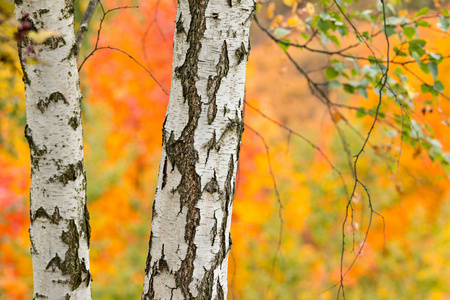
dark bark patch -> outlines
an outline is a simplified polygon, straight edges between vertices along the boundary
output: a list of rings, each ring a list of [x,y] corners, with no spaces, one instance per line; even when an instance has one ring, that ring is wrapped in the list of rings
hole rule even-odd
[[[167,183],[167,157],[165,157],[163,169],[162,181],[161,190],[163,190]]]
[[[63,9],[61,9],[61,16],[60,20],[65,19],[73,18],[74,12],[74,0],[65,0],[65,5]]]
[[[208,110],[207,114],[208,124],[212,124],[215,118],[217,113],[216,96],[221,84],[222,79],[227,76],[229,69],[229,63],[227,45],[226,41],[223,41],[222,49],[218,64],[216,66],[217,76],[209,76],[207,84],[208,105]]]
[[[207,156],[205,161],[205,165],[206,164],[209,158],[210,152],[212,150],[220,151],[220,147],[218,144],[216,138],[216,132],[214,129],[211,139],[203,146],[206,148],[207,152]]]
[[[30,154],[31,164],[34,168],[39,169],[39,165],[40,157],[47,153],[47,148],[48,147],[44,146],[41,148],[37,146],[33,138],[32,131],[28,125],[28,123],[25,127],[24,133],[30,148]]]
[[[176,32],[177,34],[186,33],[183,23],[182,19],[182,15],[180,12],[180,15],[176,23]]]
[[[68,124],[70,126],[75,130],[78,128],[79,124],[79,118],[76,116],[74,116],[70,118]]]
[[[222,286],[218,277],[217,282],[217,288],[218,300],[225,300],[225,294]]]
[[[48,13],[51,11],[48,9],[40,9],[39,8],[38,13],[40,17],[44,14]]]
[[[214,221],[215,221],[212,229],[211,230],[210,235],[211,233],[211,246],[215,245],[214,244],[215,239],[217,235],[217,225],[218,221],[215,215],[215,211],[213,217],[214,217]]]
[[[211,194],[215,193],[219,191],[219,186],[217,181],[216,174],[215,170],[214,169],[214,174],[210,181],[206,184],[204,190]]]
[[[47,296],[43,294],[36,293],[33,298],[34,299],[48,299],[48,296]]]
[[[48,47],[52,50],[62,47],[66,45],[66,41],[61,37],[49,37],[44,41],[43,45]]]
[[[75,222],[73,219],[69,220],[68,231],[63,231],[61,237],[62,241],[69,247],[65,254],[65,259],[60,264],[60,268],[63,275],[69,275],[70,277],[69,282],[71,286],[72,291],[76,289],[80,286],[82,282],[86,282],[86,286],[88,286],[90,282],[91,278],[90,273],[87,269],[85,264],[84,259],[80,259],[78,252],[79,246],[79,236]],[[83,279],[83,275],[86,277]]]
[[[244,44],[243,41],[238,49],[236,49],[235,54],[237,58],[237,62],[238,66],[248,55],[248,52],[247,52]]]
[[[84,211],[83,215],[84,215],[81,225],[81,231],[85,233],[86,235],[86,237],[88,248],[90,247],[91,227],[89,222],[90,218],[90,216],[89,212],[87,208],[86,202],[85,200]]]
[[[34,216],[31,220],[31,222],[33,222],[38,218],[42,218],[50,220],[51,223],[58,225],[60,220],[62,219],[61,215],[60,214],[59,209],[56,205],[53,213],[51,216],[47,213],[43,207],[41,207],[35,212]]]
[[[51,271],[54,272],[58,269],[61,270],[61,263],[62,261],[57,252],[55,256],[55,257],[52,258],[48,264],[47,263],[46,270],[47,270],[51,268]]]
[[[84,175],[84,170],[83,161],[81,160],[76,163],[67,165],[62,173],[58,175],[55,175],[49,179],[49,182],[59,182],[63,183],[64,187],[70,181],[75,181],[79,176]]]
[[[48,107],[51,103],[56,103],[61,101],[62,102],[67,105],[69,104],[67,100],[64,95],[60,92],[53,92],[50,96],[44,99],[40,99],[38,103],[37,104],[39,110],[43,113],[45,112]]]

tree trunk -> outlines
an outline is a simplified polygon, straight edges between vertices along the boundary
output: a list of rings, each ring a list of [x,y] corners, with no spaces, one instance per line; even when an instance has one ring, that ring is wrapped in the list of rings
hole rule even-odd
[[[31,218],[30,233],[34,283],[34,299],[91,299],[90,287],[91,279],[89,261],[89,241],[90,235],[89,216],[86,206],[86,180],[84,167],[81,118],[81,97],[76,61],[73,8],[73,1],[61,0],[16,0],[16,17],[34,31],[45,30],[55,31],[58,35],[46,39],[42,44],[38,45],[25,35],[21,37],[25,28],[19,29],[19,53],[24,75],[23,80],[25,84],[27,121],[25,132],[30,148],[31,164],[30,217]],[[35,59],[37,63],[26,63],[30,59]]]
[[[163,148],[160,166],[158,186],[154,202],[152,226],[142,299],[226,299],[228,256],[231,247],[230,228],[236,171],[243,128],[242,112],[244,97],[245,71],[249,50],[249,29],[254,9],[254,0],[179,0],[174,41],[173,70],[170,99],[163,130]]]

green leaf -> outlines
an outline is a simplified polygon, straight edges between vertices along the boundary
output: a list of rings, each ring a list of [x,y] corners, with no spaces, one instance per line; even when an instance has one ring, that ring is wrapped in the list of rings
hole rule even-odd
[[[319,29],[323,32],[326,32],[330,27],[328,22],[321,19],[319,19],[317,25]]]
[[[340,43],[337,37],[333,35],[329,36],[330,40],[331,39],[338,47],[340,47]]]
[[[395,46],[394,45],[394,50],[396,55],[398,56],[402,56],[404,57],[408,55],[406,53],[402,51],[398,48]]]
[[[383,31],[387,36],[388,37],[392,36],[392,35],[396,34],[395,28],[397,27],[393,25],[386,25],[386,31],[384,27],[383,26]]]
[[[367,99],[368,99],[368,96],[367,89],[363,87],[359,87],[359,91],[362,96]]]
[[[356,118],[361,118],[367,115],[367,113],[365,109],[359,108],[356,111]]]
[[[291,31],[284,28],[277,28],[274,32],[275,37],[279,38],[279,37],[290,34],[291,32]]]
[[[431,88],[430,86],[426,84],[422,84],[421,87],[421,92],[424,94],[430,92]]]
[[[329,80],[332,80],[336,78],[339,74],[340,73],[333,68],[326,68],[325,71],[326,78]]]
[[[428,64],[428,68],[433,77],[434,80],[436,80],[438,73],[438,68],[436,62],[429,62]]]
[[[350,93],[348,94],[353,94],[355,90],[356,89],[352,86],[348,84],[344,84],[343,88],[345,92]]]
[[[449,20],[445,17],[443,16],[439,16],[438,19],[439,19],[439,23],[436,25],[445,32],[447,32],[448,28],[450,24]]]
[[[428,69],[428,64],[424,63],[421,62],[420,65],[421,70],[426,74],[429,74],[430,72],[429,67]]]
[[[431,24],[428,22],[424,20],[419,20],[416,22],[417,26],[422,27],[431,27]]]
[[[342,83],[339,81],[337,80],[333,80],[329,82],[328,87],[328,88],[332,89],[333,88],[337,88],[342,86]]]
[[[408,39],[412,39],[415,36],[416,32],[416,31],[414,27],[406,27],[406,26],[402,28],[403,30],[403,31],[408,38]]]
[[[420,9],[414,16],[414,17],[418,17],[426,14],[430,11],[430,8],[428,7],[427,7]]]
[[[433,88],[437,91],[439,92],[443,92],[444,90],[444,86],[441,81],[436,81],[434,84]]]
[[[290,45],[289,45],[282,43],[278,42],[278,44],[283,51],[286,52]],[[289,40],[285,39],[281,39],[281,40],[286,42],[290,42]]]

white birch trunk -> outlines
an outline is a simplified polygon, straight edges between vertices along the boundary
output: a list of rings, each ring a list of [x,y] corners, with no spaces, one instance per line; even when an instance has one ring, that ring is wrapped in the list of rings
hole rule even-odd
[[[174,41],[173,72],[170,98],[163,130],[163,146],[158,185],[154,203],[152,226],[142,299],[226,299],[228,256],[231,247],[230,228],[235,179],[243,126],[242,114],[246,65],[249,51],[249,29],[255,4],[253,0],[179,0]]]
[[[19,49],[24,77],[26,97],[27,125],[24,132],[29,144],[31,157],[30,226],[31,252],[33,263],[34,290],[33,295],[34,299],[78,299],[89,300],[91,296],[90,286],[91,280],[89,261],[89,242],[90,234],[89,217],[86,206],[86,182],[83,157],[83,151],[81,117],[81,97],[76,61],[73,8],[73,0],[16,0],[16,19],[30,22],[33,30],[50,30],[58,33],[58,37],[50,37],[42,45],[37,45],[26,36],[19,41]],[[37,64],[26,64],[27,57],[37,58]]]

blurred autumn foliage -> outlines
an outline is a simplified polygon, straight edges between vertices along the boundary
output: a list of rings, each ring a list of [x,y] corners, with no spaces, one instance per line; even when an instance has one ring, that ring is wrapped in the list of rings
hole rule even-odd
[[[233,243],[229,269],[229,299],[334,299],[337,289],[328,289],[339,281],[343,218],[347,199],[336,174],[322,155],[301,139],[279,127],[249,106],[245,106],[245,130],[242,143],[232,228]],[[83,119],[89,203],[92,231],[90,256],[94,299],[139,299],[142,288],[152,205],[161,150],[161,133],[168,97],[148,74],[128,56],[110,49],[101,49],[86,61],[80,72],[83,95]],[[388,130],[380,129],[373,134],[370,146],[361,158],[358,174],[369,188],[374,207],[385,219],[385,229],[381,218],[375,216],[368,239],[357,262],[345,277],[347,299],[450,299],[450,188],[448,175],[419,147],[400,142],[399,136],[385,134]],[[32,273],[28,236],[29,151],[23,133],[25,114],[23,86],[19,72],[2,66],[0,70],[0,299],[31,299]],[[287,60],[281,48],[255,29],[247,75],[246,100],[250,105],[307,137],[328,156],[347,178],[351,176],[346,157],[325,107],[313,98],[304,79]],[[173,36],[176,1],[141,1],[138,8],[121,9],[107,15],[98,45],[123,49],[144,65],[168,91],[170,86]],[[427,104],[429,96],[420,94],[414,115],[434,130],[435,138],[441,142],[443,150],[450,150],[448,119],[450,103],[442,98],[438,107]],[[344,229],[349,237],[344,264],[349,265],[362,242],[368,225],[367,196],[359,190],[352,202],[354,207],[353,230],[350,224]],[[419,34],[443,54],[450,53],[449,35],[424,28]],[[369,93],[367,99],[332,91],[331,96],[345,104],[372,108],[377,102],[376,94]],[[347,121],[365,135],[373,121],[369,115],[358,119],[353,110],[332,118],[337,122]],[[450,61],[445,60],[439,67],[439,79],[446,87],[450,86]],[[320,65],[320,56],[300,52],[294,57],[308,66]],[[349,129],[345,129],[352,154],[361,147],[362,140]],[[90,52],[98,37],[92,32],[80,56],[81,60]],[[400,148],[399,168],[385,155]],[[0,22],[2,35],[15,35],[11,24]],[[421,81],[408,81],[411,93],[421,93]],[[102,2],[106,9],[123,6],[123,1],[110,0]],[[18,70],[19,64],[13,45],[0,48],[14,58]],[[80,0],[78,7],[82,12],[88,3]],[[100,24],[96,14],[91,25],[96,28]],[[279,204],[274,189],[274,177],[279,191]],[[315,14],[311,3],[304,14]],[[274,16],[269,7],[268,18]]]

